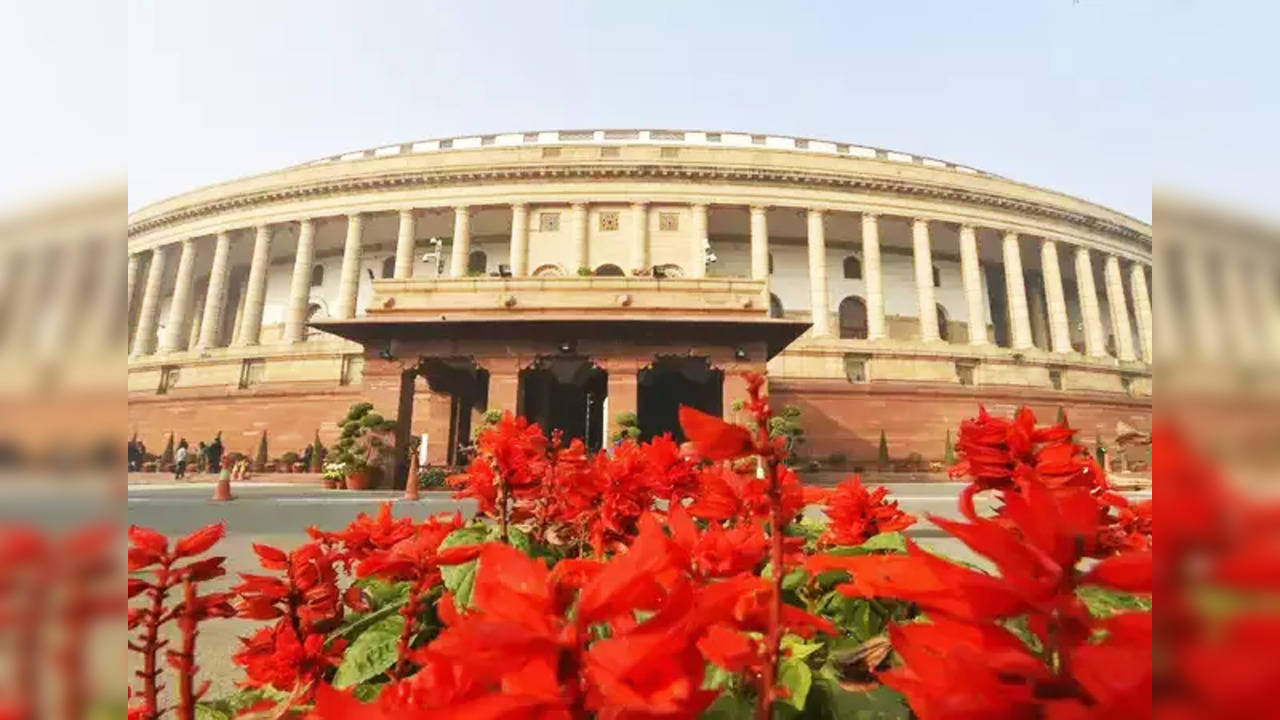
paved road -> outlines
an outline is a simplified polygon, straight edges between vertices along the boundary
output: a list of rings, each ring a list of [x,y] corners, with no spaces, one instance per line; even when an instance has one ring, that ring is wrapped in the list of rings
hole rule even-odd
[[[343,528],[358,512],[375,513],[383,502],[394,501],[394,514],[423,518],[433,513],[460,509],[465,518],[474,512],[474,502],[453,500],[447,493],[424,493],[422,501],[401,501],[399,492],[364,492],[360,494],[294,485],[259,484],[235,486],[233,502],[210,502],[210,485],[150,485],[129,487],[127,522],[154,528],[168,535],[179,535],[211,522],[225,521],[228,535],[217,549],[228,557],[227,566],[233,578],[236,572],[252,572],[258,570],[251,545],[256,542],[290,549],[308,540],[304,529],[312,525],[327,529]],[[199,644],[203,677],[214,680],[213,697],[228,690],[238,673],[229,658],[238,647],[237,637],[258,626],[256,622],[225,620],[202,626]],[[956,499],[962,483],[906,483],[887,485],[904,510],[923,518],[927,514],[957,517]],[[922,521],[907,533],[931,551],[970,562],[977,559],[959,542],[945,536],[932,524]],[[820,516],[818,509],[810,507],[809,514]],[[227,578],[217,590],[229,585],[232,578]]]

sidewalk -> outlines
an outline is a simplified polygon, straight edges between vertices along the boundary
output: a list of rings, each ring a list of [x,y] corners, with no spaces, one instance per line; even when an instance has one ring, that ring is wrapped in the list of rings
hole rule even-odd
[[[183,480],[175,481],[173,473],[151,472],[132,472],[127,475],[128,485],[171,485],[176,483],[197,485],[217,483],[218,475],[213,473],[196,473],[188,472]],[[322,478],[320,473],[252,473],[248,478],[237,480],[235,484],[280,484],[322,487]]]

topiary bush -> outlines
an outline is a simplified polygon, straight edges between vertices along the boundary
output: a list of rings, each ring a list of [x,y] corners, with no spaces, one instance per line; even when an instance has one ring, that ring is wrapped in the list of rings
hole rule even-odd
[[[255,454],[253,465],[255,472],[263,472],[268,464],[269,458],[267,432],[265,430],[261,433],[260,438]]]
[[[380,466],[391,456],[394,437],[395,421],[386,419],[380,414],[373,411],[373,404],[366,402],[360,402],[352,405],[345,417],[340,422],[340,435],[330,462],[340,464],[349,472],[363,470]]]

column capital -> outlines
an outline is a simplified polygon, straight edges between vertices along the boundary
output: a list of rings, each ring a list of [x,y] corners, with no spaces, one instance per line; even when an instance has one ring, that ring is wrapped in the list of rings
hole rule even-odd
[[[527,210],[530,204],[527,202],[522,201],[518,202],[513,202],[508,205],[513,209],[518,209]]]
[[[860,212],[861,215],[864,220],[873,220],[878,221],[881,216],[880,212],[865,210]]]
[[[650,201],[644,200],[631,201],[630,206],[635,209],[642,209],[647,207],[650,205]]]
[[[470,205],[454,205],[453,208],[455,215],[469,214],[470,209]]]
[[[765,204],[753,204],[749,206],[749,211],[753,214],[765,214],[772,206]]]
[[[707,203],[703,202],[693,202],[695,203],[690,203],[690,207],[694,210],[698,212],[705,212],[709,207]]]
[[[1020,235],[1018,231],[1010,229],[1002,230],[1002,235],[1005,240],[1013,239],[1017,239]]]
[[[911,218],[913,225],[920,224],[928,225],[931,220],[930,218],[922,216],[917,216],[913,215]]]
[[[967,231],[976,233],[977,229],[977,225],[973,223],[962,222],[957,224],[961,231]]]
[[[349,221],[353,220],[356,221],[364,221],[366,213],[358,211],[357,212],[353,212],[346,214]]]
[[[807,213],[808,217],[813,218],[820,218],[824,217],[827,211],[822,208],[806,208]]]
[[[575,201],[569,203],[571,209],[575,211],[584,210],[586,209],[589,203],[582,201]]]
[[[398,213],[401,218],[408,217],[412,217],[416,215],[416,209],[411,207],[407,208],[403,208],[399,209]]]

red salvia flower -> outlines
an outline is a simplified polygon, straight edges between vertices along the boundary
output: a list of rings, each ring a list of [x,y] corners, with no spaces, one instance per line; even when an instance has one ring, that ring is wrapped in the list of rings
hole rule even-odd
[[[860,545],[877,534],[904,530],[915,523],[914,517],[901,511],[896,501],[887,501],[888,491],[881,486],[870,492],[862,485],[860,476],[854,475],[842,483],[828,496],[824,511],[828,519],[827,527],[818,542],[825,546],[846,545],[853,546]]]

